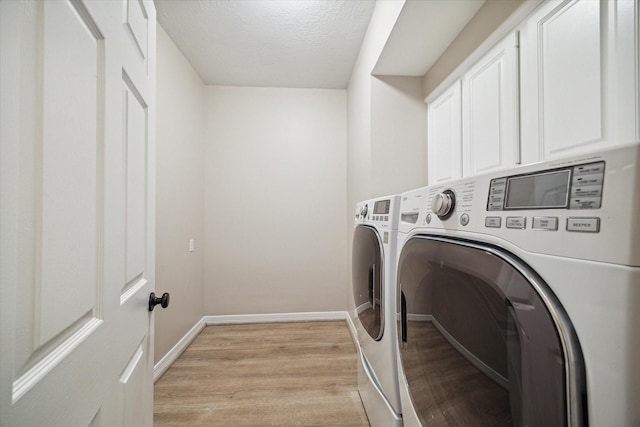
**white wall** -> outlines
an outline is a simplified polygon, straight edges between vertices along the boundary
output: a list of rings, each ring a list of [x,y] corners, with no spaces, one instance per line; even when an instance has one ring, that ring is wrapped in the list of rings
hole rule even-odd
[[[427,108],[422,96],[422,77],[400,77],[380,76],[371,79],[372,89],[371,114],[372,119],[371,128],[371,174],[370,185],[373,195],[378,196],[401,193],[405,191],[427,185]]]
[[[350,232],[353,219],[353,213],[357,202],[380,194],[374,194],[374,189],[370,186],[371,172],[371,142],[372,80],[371,73],[378,59],[404,4],[404,0],[398,1],[391,1],[379,0],[376,4],[353,71],[350,80],[347,93],[348,101],[347,107],[348,121],[348,146],[347,155],[348,175],[347,179],[348,197],[348,220]]]
[[[326,90],[220,87],[204,87],[198,76],[159,25],[158,30],[158,90],[157,291],[173,294],[170,309],[156,311],[156,360],[160,359],[203,315],[342,310],[353,308],[350,273],[353,209],[358,200],[400,192],[426,184],[426,108],[422,99],[524,0],[489,0],[425,77],[377,77],[370,75],[406,1],[378,0],[347,90]],[[195,238],[196,252],[187,252],[188,239]]]
[[[202,299],[204,291],[204,92],[204,86],[196,73],[159,24],[157,30],[157,178],[156,293],[170,292],[171,299],[169,308],[155,310],[155,362],[161,359],[205,313]],[[188,241],[195,238],[195,252],[188,252]]]
[[[426,143],[426,106],[422,100],[422,77],[373,77],[371,73],[406,1],[391,1],[379,0],[376,5],[355,66],[350,81],[348,91],[348,143],[347,160],[348,168],[347,187],[348,191],[346,216],[349,227],[347,235],[347,259],[349,275],[349,290],[347,298],[347,305],[351,314],[354,306],[351,290],[351,265],[352,227],[356,203],[364,199],[396,193],[426,185],[427,170]]]
[[[204,298],[206,313],[212,315],[345,310],[347,288],[346,245],[346,94],[343,90],[221,87],[209,86],[206,93],[206,257],[205,264],[206,284]]]

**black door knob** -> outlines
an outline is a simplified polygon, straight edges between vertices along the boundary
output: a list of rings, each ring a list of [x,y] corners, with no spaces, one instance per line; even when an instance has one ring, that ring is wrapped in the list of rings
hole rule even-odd
[[[150,295],[149,302],[149,311],[153,311],[155,307],[155,305],[160,304],[162,308],[166,308],[168,306],[170,301],[170,294],[165,292],[161,297],[156,297],[156,295],[153,291]]]

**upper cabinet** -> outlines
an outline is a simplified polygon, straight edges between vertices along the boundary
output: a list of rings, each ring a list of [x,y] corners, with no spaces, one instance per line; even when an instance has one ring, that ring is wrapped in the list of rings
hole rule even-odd
[[[611,145],[631,142],[638,138],[638,2],[633,0],[574,0],[546,2],[532,14],[523,27],[521,43],[522,65],[522,132],[523,156],[525,162],[556,158],[583,152],[601,149]]]
[[[469,176],[527,163],[590,152],[640,140],[640,10],[640,2],[632,0],[551,0],[544,2],[520,23],[514,22],[508,35],[464,69],[456,70],[458,79],[438,97],[430,96],[428,101],[429,121],[428,125],[429,185],[463,176]]]
[[[516,164],[519,160],[519,141],[518,120],[519,116],[518,93],[518,77],[517,32],[514,32],[500,42],[478,61],[457,81],[440,95],[428,104],[428,132],[429,184],[434,184],[452,179],[505,168]]]
[[[461,89],[460,81],[457,81],[428,105],[428,175],[429,185],[462,177],[462,130]]]
[[[463,176],[469,176],[513,166],[519,162],[519,131],[518,122],[519,116],[518,93],[518,33],[514,32],[504,39],[467,71],[462,80],[462,130],[463,134],[462,145]]]

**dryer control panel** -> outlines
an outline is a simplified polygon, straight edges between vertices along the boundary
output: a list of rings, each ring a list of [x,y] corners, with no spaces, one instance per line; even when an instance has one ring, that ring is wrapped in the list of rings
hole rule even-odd
[[[469,238],[480,235],[498,245],[511,244],[531,252],[626,265],[640,266],[640,152],[640,141],[600,152],[588,153],[572,157],[519,166],[509,170],[455,180],[403,193],[399,229],[400,233],[421,232],[433,232]]]
[[[490,185],[487,203],[487,211],[519,210],[530,209],[599,209],[602,202],[603,179],[605,170],[605,162],[595,162],[587,164],[564,168],[495,178],[490,181]]]

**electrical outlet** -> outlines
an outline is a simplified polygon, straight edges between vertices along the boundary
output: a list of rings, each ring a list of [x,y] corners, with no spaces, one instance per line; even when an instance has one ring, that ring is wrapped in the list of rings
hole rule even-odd
[[[190,239],[189,242],[189,252],[194,252],[195,248],[195,246],[194,239]]]

